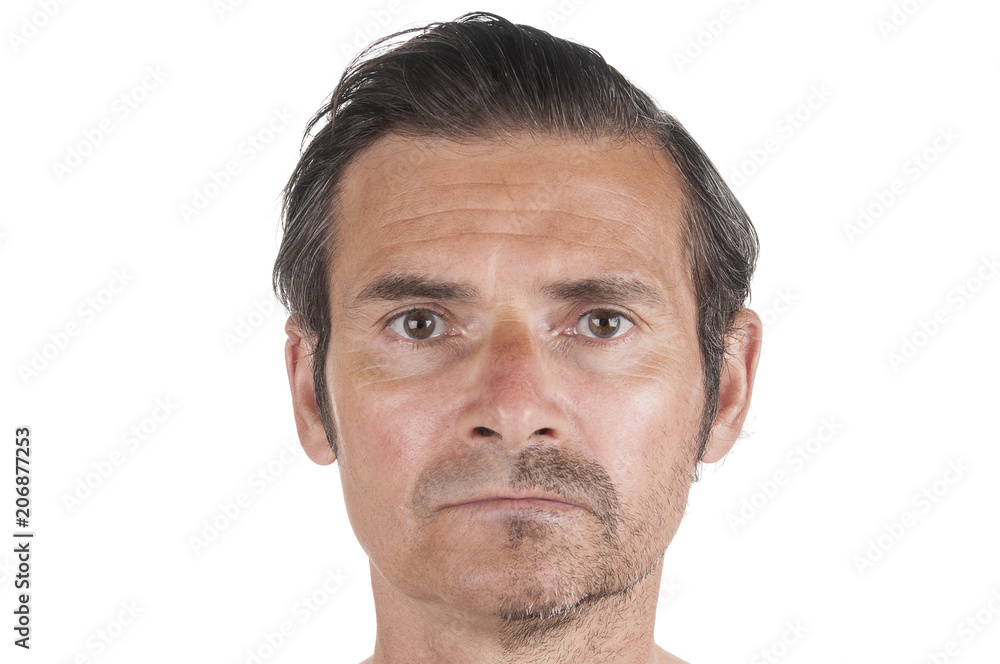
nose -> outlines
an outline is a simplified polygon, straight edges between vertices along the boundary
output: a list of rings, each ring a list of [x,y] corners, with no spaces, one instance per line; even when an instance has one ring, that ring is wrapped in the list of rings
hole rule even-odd
[[[569,423],[560,402],[557,381],[538,341],[527,324],[521,321],[508,320],[495,325],[483,339],[482,346],[473,356],[470,379],[471,393],[457,421],[459,439],[471,442],[493,439],[508,449],[515,450],[539,441],[557,442],[565,439]]]

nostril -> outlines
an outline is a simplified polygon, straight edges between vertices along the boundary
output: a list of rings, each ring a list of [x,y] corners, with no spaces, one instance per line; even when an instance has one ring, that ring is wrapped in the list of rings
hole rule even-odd
[[[498,436],[498,433],[488,428],[480,426],[475,428],[474,431],[477,435],[488,437]]]
[[[544,436],[552,434],[552,429],[550,428],[543,428],[536,431],[534,435],[539,435]]]

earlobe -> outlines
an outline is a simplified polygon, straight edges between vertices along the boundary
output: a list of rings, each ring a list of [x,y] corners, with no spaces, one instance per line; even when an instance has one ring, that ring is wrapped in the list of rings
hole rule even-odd
[[[305,337],[291,316],[286,323],[285,329],[288,337],[285,348],[285,358],[292,398],[294,415],[299,440],[308,457],[317,464],[324,465],[332,463],[336,458],[327,438],[316,400],[311,347],[310,340]]]
[[[710,437],[701,461],[705,463],[713,463],[723,458],[733,446],[741,431],[749,408],[762,339],[762,324],[758,315],[750,309],[743,309],[736,313],[733,332],[726,338],[726,353],[720,377],[718,409]]]

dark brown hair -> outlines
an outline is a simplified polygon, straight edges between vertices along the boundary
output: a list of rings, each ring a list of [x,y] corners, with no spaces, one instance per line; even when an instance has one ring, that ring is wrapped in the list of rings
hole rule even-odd
[[[273,271],[274,292],[313,344],[315,393],[329,442],[336,454],[336,443],[324,370],[331,329],[327,282],[337,249],[338,187],[348,163],[379,138],[389,135],[484,139],[527,132],[580,138],[649,141],[671,157],[686,183],[686,226],[685,239],[698,307],[698,334],[706,395],[698,454],[700,460],[717,410],[719,382],[727,335],[732,332],[733,317],[746,302],[759,248],[750,219],[705,153],[681,124],[606,62],[597,51],[530,26],[514,24],[494,14],[473,11],[454,20],[401,31],[374,42],[350,63],[329,99],[307,124],[301,158],[283,192],[283,237]]]

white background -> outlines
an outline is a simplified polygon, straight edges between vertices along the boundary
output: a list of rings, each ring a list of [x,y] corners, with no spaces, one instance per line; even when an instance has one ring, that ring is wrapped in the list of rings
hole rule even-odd
[[[996,360],[1000,281],[988,262],[1000,253],[996,208],[998,4],[986,2],[740,0],[701,2],[328,2],[246,0],[225,12],[210,0],[163,3],[97,1],[62,4],[5,1],[2,15],[3,211],[0,226],[4,451],[16,426],[32,427],[33,649],[24,653],[13,642],[13,478],[10,461],[3,463],[0,593],[3,662],[242,662],[287,620],[295,630],[265,662],[358,662],[372,653],[375,619],[367,561],[345,519],[336,466],[313,466],[297,449],[283,359],[283,317],[270,296],[270,272],[279,239],[278,195],[295,163],[303,125],[333,88],[354,46],[392,31],[482,8],[592,46],[683,122],[717,164],[753,217],[763,245],[751,304],[768,322],[747,437],[693,488],[687,515],[666,557],[656,641],[693,664],[762,661],[761,649],[787,662],[997,662],[1000,645],[1000,559]],[[224,527],[207,548],[195,552],[191,543],[213,520]],[[180,205],[193,205],[197,190],[213,196],[200,213],[185,221]],[[230,160],[241,168],[222,189],[208,186]],[[315,592],[324,603],[303,622],[301,599]],[[142,612],[126,627],[116,626],[124,601]],[[243,492],[250,502],[231,520],[222,510]],[[75,168],[61,169],[71,151],[85,153]],[[99,629],[116,637],[99,651]],[[806,633],[786,646],[796,621]],[[871,209],[872,219],[858,225],[859,208]],[[165,420],[156,400],[173,404]]]

